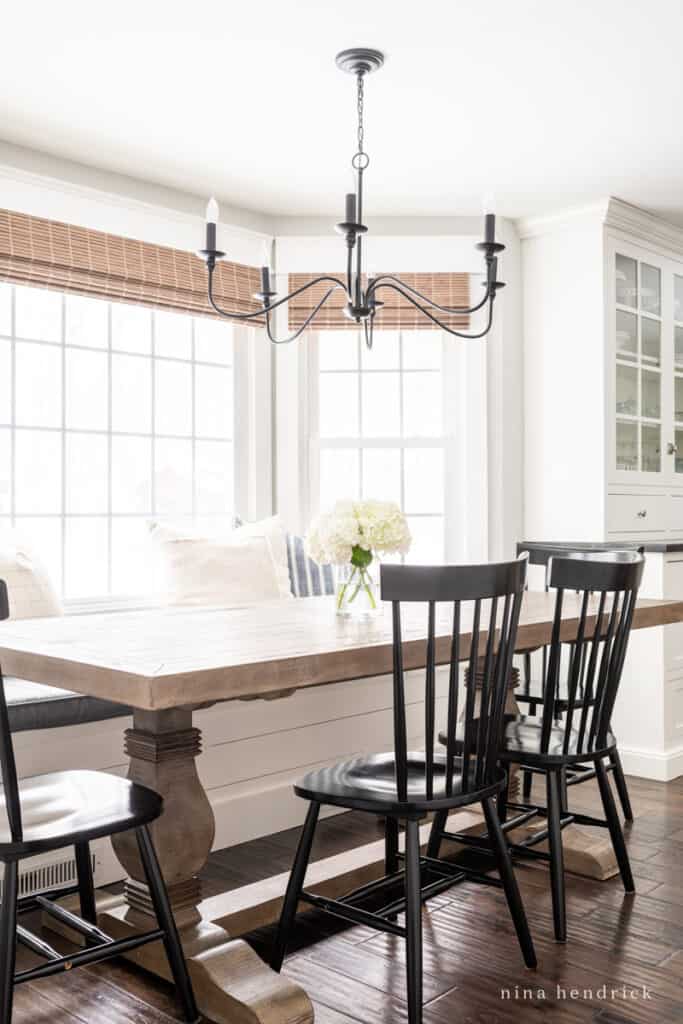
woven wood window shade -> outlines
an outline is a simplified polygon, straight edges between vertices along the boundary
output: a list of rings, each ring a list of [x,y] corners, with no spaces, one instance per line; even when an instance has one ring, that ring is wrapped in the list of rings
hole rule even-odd
[[[404,273],[392,272],[406,284],[416,289],[443,306],[469,306],[469,275],[465,273]],[[376,297],[385,304],[378,310],[374,323],[375,329],[393,330],[398,329],[440,329],[435,324],[417,310],[411,303],[390,289],[379,290]],[[343,290],[337,290],[315,317],[314,326],[323,329],[358,329],[358,325],[342,313],[346,300]],[[289,305],[289,329],[299,328],[329,287],[329,283],[321,283],[294,299]],[[469,325],[469,316],[442,314],[434,311],[447,326],[465,330]],[[289,291],[295,291],[319,274],[290,274],[289,279]]]
[[[191,313],[214,315],[206,297],[207,277],[205,262],[192,253],[15,212],[0,210],[0,280]],[[214,297],[218,304],[239,312],[252,312],[260,308],[251,296],[261,288],[258,268],[225,260],[218,263],[214,277]]]

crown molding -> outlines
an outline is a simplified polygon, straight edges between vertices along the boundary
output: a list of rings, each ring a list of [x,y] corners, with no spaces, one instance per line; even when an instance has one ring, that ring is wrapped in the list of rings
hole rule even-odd
[[[50,193],[122,210],[136,211],[153,218],[180,223],[203,223],[206,199],[187,192],[50,155],[6,142],[0,139],[0,180],[10,185],[23,186],[30,190]],[[248,237],[273,237],[272,218],[265,213],[239,208],[222,201],[220,223],[231,233]],[[25,210],[28,214],[37,211]]]
[[[599,224],[604,222],[611,199],[607,198],[586,205],[562,210],[551,214],[533,217],[519,218],[515,222],[520,239],[532,238],[548,234],[584,223],[592,223]]]
[[[683,229],[655,215],[615,197],[607,197],[594,203],[545,216],[519,219],[516,224],[520,239],[533,238],[582,225],[591,224],[618,231],[649,245],[654,245],[679,255],[683,254]]]
[[[623,201],[612,197],[608,202],[604,222],[605,226],[627,234],[650,245],[654,245],[666,249],[679,255],[683,254],[683,229],[657,216]]]

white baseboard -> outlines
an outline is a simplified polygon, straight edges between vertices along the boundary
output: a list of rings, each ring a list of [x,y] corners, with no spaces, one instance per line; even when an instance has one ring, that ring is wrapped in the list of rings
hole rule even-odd
[[[629,748],[619,744],[619,752],[624,770],[626,774],[649,779],[666,782],[671,781],[683,775],[683,748],[676,749],[663,752],[644,749]]]
[[[308,806],[307,802],[297,797],[293,790],[293,782],[304,773],[298,771],[290,777],[277,776],[276,781],[263,780],[257,785],[253,783],[244,787],[227,787],[207,793],[217,822],[213,849],[223,849],[261,837],[303,825]],[[321,808],[321,818],[343,812],[339,808],[331,807]]]

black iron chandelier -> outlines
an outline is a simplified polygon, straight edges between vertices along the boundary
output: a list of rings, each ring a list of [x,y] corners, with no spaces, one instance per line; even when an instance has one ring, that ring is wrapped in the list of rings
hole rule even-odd
[[[366,279],[363,270],[363,235],[369,230],[363,223],[363,175],[369,164],[369,157],[364,148],[364,84],[366,76],[384,65],[384,56],[378,49],[355,48],[342,51],[336,56],[336,64],[341,70],[355,75],[357,86],[357,150],[351,162],[356,175],[356,192],[346,195],[344,221],[336,225],[336,231],[345,238],[347,252],[345,280],[328,274],[317,277],[279,300],[272,284],[269,266],[261,268],[261,290],[253,296],[262,305],[259,310],[247,313],[231,312],[218,307],[213,295],[213,276],[216,263],[227,254],[216,248],[216,227],[218,219],[218,206],[214,198],[207,205],[206,239],[205,248],[198,253],[206,261],[208,273],[208,298],[212,308],[221,316],[238,322],[264,318],[268,337],[275,345],[296,340],[312,322],[333,293],[341,289],[347,298],[342,312],[352,321],[363,327],[367,346],[372,347],[374,318],[383,304],[379,295],[384,289],[396,292],[439,328],[456,337],[474,339],[482,338],[490,331],[493,320],[493,306],[497,291],[505,285],[497,279],[497,255],[506,247],[495,240],[495,214],[486,212],[484,240],[475,247],[484,254],[485,268],[484,295],[475,305],[468,307],[453,307],[440,305],[391,274],[382,274]],[[273,336],[271,319],[273,311],[309,289],[321,284],[329,286],[301,326],[287,337],[279,339]],[[475,312],[488,306],[485,326],[477,333],[469,334],[455,330],[440,319],[439,314],[466,316]]]

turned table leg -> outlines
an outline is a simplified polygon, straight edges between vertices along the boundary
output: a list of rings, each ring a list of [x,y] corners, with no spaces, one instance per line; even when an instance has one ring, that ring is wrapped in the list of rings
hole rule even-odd
[[[211,901],[202,904],[199,873],[209,857],[214,837],[214,816],[194,762],[201,749],[200,731],[193,727],[191,707],[160,711],[135,711],[133,728],[126,731],[125,750],[130,759],[129,778],[159,792],[164,798],[164,813],[152,826],[153,838],[168,889],[200,1010],[208,1019],[225,1024],[308,1024],[313,1021],[313,1011],[306,993],[289,979],[272,971],[243,940],[232,939],[210,912]],[[133,834],[126,833],[113,838],[115,853],[128,874],[124,897],[114,903],[108,899],[97,914],[102,928],[118,937],[148,926],[153,911]],[[161,942],[135,950],[130,959],[168,979],[169,971]]]

